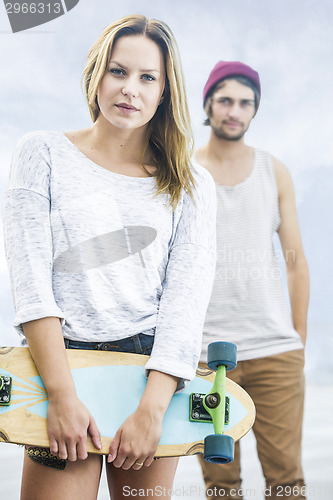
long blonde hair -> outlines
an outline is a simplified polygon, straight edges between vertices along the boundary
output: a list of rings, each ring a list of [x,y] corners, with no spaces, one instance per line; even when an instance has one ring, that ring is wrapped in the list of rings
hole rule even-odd
[[[156,20],[149,20],[142,15],[125,16],[119,20],[108,25],[90,49],[83,75],[83,85],[91,117],[94,123],[99,115],[100,111],[97,100],[97,93],[100,82],[108,68],[113,46],[120,37],[140,34],[146,36],[156,43],[161,49],[165,63],[166,75],[164,98],[150,122],[149,136],[147,145],[152,149],[157,168],[154,174],[156,181],[157,194],[168,194],[170,204],[174,209],[180,199],[182,188],[192,196],[192,189],[194,182],[190,167],[190,160],[193,148],[193,137],[181,63],[177,43],[169,27],[163,22]]]

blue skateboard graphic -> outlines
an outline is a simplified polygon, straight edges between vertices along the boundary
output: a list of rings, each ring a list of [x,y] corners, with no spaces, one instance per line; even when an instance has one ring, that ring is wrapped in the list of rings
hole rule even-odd
[[[96,450],[88,436],[88,451],[107,454],[112,439],[118,429],[128,416],[136,410],[146,385],[144,366],[147,361],[147,356],[109,352],[68,350],[67,354],[78,396],[83,402],[94,417],[102,437],[103,450]],[[0,349],[0,441],[42,446],[48,447],[46,419],[48,404],[47,394],[41,378],[38,374],[27,347]],[[212,389],[216,373],[210,370],[199,369],[196,377],[184,390],[174,395],[164,418],[162,434],[156,456],[178,456],[203,453],[205,436],[214,434],[213,422],[196,420],[198,412],[194,411],[191,418],[191,396],[207,395]],[[226,395],[228,399],[228,423],[224,423],[224,434],[229,436],[234,440],[240,439],[252,426],[255,414],[253,402],[244,390],[227,378],[225,382]],[[1,403],[1,380],[11,378],[12,382],[10,404]]]

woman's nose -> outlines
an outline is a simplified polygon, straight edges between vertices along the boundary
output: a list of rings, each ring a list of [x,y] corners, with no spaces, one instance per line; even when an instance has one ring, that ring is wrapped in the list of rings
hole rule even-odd
[[[135,79],[127,79],[127,81],[125,82],[121,92],[124,96],[133,97],[137,97],[139,93],[137,83],[133,80]]]

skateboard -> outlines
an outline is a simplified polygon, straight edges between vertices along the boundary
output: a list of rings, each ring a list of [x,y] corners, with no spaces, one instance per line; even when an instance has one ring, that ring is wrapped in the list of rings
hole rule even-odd
[[[184,390],[174,394],[164,418],[161,438],[156,453],[155,457],[170,457],[191,455],[203,453],[206,460],[218,463],[225,463],[233,460],[234,443],[246,434],[253,425],[255,417],[255,408],[250,396],[238,385],[226,377],[226,371],[236,366],[236,345],[225,342],[213,342],[208,349],[208,369],[199,368],[195,377]],[[144,369],[148,356],[134,354],[84,350],[66,350],[78,396],[94,417],[102,437],[102,450],[95,449],[89,434],[87,445],[89,452],[94,453],[108,454],[111,441],[117,430],[127,417],[136,410],[146,384]],[[27,347],[0,347],[0,441],[5,442],[45,447],[49,446],[46,418],[48,405],[47,393]]]

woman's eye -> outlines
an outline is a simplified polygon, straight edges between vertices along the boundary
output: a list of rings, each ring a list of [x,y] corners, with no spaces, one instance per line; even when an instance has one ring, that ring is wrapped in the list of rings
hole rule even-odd
[[[153,81],[156,79],[152,76],[147,74],[143,74],[145,75],[142,75],[142,79],[146,80],[147,81]]]
[[[125,74],[124,70],[123,70],[119,68],[114,68],[110,69],[110,72],[113,74],[119,76],[117,75],[121,75],[121,76]]]

